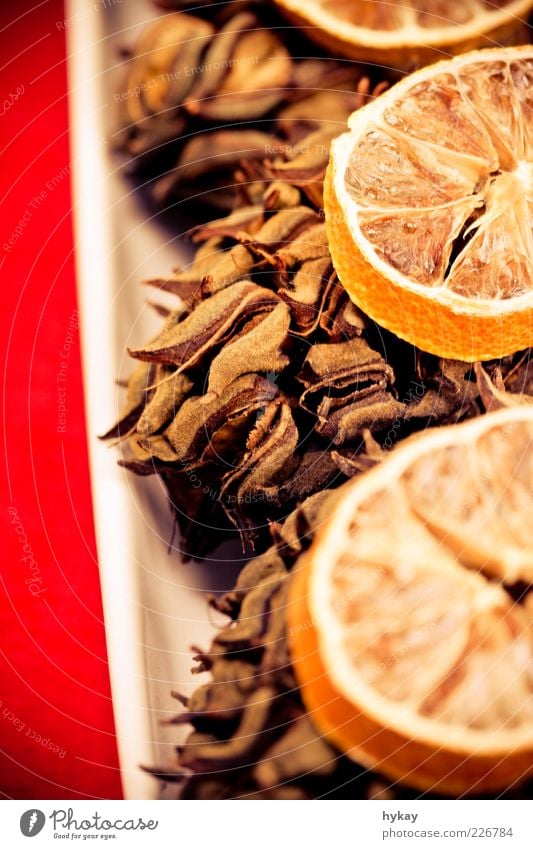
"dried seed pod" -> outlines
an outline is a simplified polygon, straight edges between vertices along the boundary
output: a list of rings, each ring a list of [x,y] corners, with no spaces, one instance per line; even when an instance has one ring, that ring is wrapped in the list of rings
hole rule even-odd
[[[213,26],[208,22],[190,15],[176,14],[159,19],[143,32],[128,63],[123,89],[117,93],[115,100],[119,103],[121,129],[116,140],[117,145],[127,150],[135,157],[156,150],[165,142],[178,138],[186,127],[186,119],[181,113],[182,104],[194,80],[191,70],[197,66],[202,53],[210,43],[214,30]]]
[[[368,77],[359,78],[352,67],[336,66],[335,62],[325,62],[321,60],[305,60],[299,63],[293,63],[293,77],[295,84],[293,102],[279,109],[276,115],[276,129],[293,144],[297,144],[300,140],[313,131],[332,129],[337,126],[342,131],[350,114],[368,101],[376,93],[371,91],[371,85]]]
[[[135,427],[141,415],[148,400],[148,393],[147,388],[151,385],[155,371],[155,366],[151,363],[139,363],[128,381],[126,400],[116,424],[103,435],[101,439],[118,439],[128,435],[131,429]]]
[[[301,458],[299,464],[290,477],[283,482],[279,489],[279,499],[281,503],[292,504],[329,487],[344,478],[339,473],[339,468],[332,459],[331,453],[324,447],[314,447],[306,451]]]
[[[165,435],[149,434],[143,437],[137,434],[133,434],[128,443],[128,448],[133,455],[138,459],[152,462],[155,460],[160,461],[165,464],[174,463],[178,459],[177,456]]]
[[[289,361],[287,354],[282,351],[287,342],[290,322],[290,311],[284,303],[278,303],[270,313],[257,315],[243,327],[241,333],[223,348],[213,360],[209,370],[208,391],[219,395],[229,383],[243,374],[254,372],[267,372],[273,374],[281,372],[287,365]]]
[[[252,761],[254,754],[261,746],[260,738],[263,734],[267,736],[275,730],[270,727],[269,720],[276,692],[267,687],[261,687],[247,700],[237,731],[228,741],[221,741],[208,736],[202,737],[198,736],[182,749],[181,758],[183,766],[196,772],[209,772],[212,766],[212,761],[214,754],[222,768],[229,769],[242,762],[243,757]]]
[[[265,166],[266,175],[275,180],[286,180],[303,191],[314,206],[318,208],[322,207],[323,182],[329,159],[329,152],[331,141],[339,134],[339,126],[322,128],[311,133],[289,149],[287,159],[279,157],[267,162]]]
[[[259,524],[264,525],[269,514],[279,507],[279,486],[292,472],[297,462],[295,454],[299,435],[288,404],[275,398],[266,408],[264,413],[256,422],[247,439],[246,450],[237,469],[223,476],[221,499],[225,510],[230,520],[240,532],[247,531],[251,541],[259,532],[255,526],[253,506],[259,504],[261,508]],[[247,536],[241,533],[244,545],[247,541]],[[252,509],[246,509],[249,505]]]
[[[340,61],[330,58],[316,58],[315,57],[294,61],[290,83],[290,97],[293,102],[298,101],[307,96],[309,92],[338,90],[344,92],[350,92],[364,90],[367,94],[370,89],[370,80],[366,77],[362,77],[360,69],[353,66],[353,63]]]
[[[243,245],[237,244],[232,249],[221,255],[219,261],[203,279],[199,298],[209,297],[220,292],[253,272],[256,265],[256,260],[250,250]]]
[[[242,196],[245,203],[250,201],[253,188],[249,185],[244,193],[242,186],[236,182],[233,175],[236,167],[247,161],[264,160],[275,143],[274,137],[256,130],[236,129],[234,130],[220,130],[196,135],[186,143],[174,168],[154,184],[153,195],[156,202],[162,205],[174,198],[182,198],[199,203],[207,203],[226,211],[232,210],[238,198]],[[264,181],[255,184],[253,193],[259,202],[265,189]]]
[[[147,436],[155,433],[165,426],[168,422],[174,418],[176,411],[180,408],[192,387],[193,383],[186,375],[175,372],[169,373],[161,367],[154,377],[155,389],[136,424],[137,433]]]
[[[458,421],[480,413],[480,386],[469,378],[472,370],[468,364],[457,361],[432,358],[427,355],[419,355],[420,379],[413,382],[405,396],[407,404],[406,417],[410,419],[419,418],[423,420],[430,418],[446,423],[450,421]]]
[[[224,253],[222,249],[222,238],[214,237],[209,239],[197,250],[193,260],[189,266],[175,271],[172,275],[165,278],[158,278],[146,281],[147,284],[163,290],[171,292],[179,296],[184,301],[192,300],[199,292],[202,282],[212,271],[217,265]]]
[[[278,299],[271,291],[260,287],[250,281],[239,281],[200,303],[197,308],[180,322],[164,329],[162,333],[152,342],[143,348],[130,350],[130,355],[134,358],[177,366],[180,372],[195,365],[214,348],[222,343],[237,323],[250,318],[260,312],[267,311],[277,303]]]
[[[259,230],[265,219],[265,207],[260,204],[250,206],[241,206],[224,218],[219,218],[198,226],[195,230],[192,237],[193,241],[197,243],[214,238],[228,238],[237,240],[245,234],[252,234]]]
[[[269,211],[293,208],[301,205],[301,194],[297,188],[285,182],[279,181],[280,182],[273,181],[268,187],[264,193],[263,200],[265,210]]]
[[[261,760],[253,772],[254,778],[262,789],[277,788],[281,783],[299,778],[304,775],[315,776],[326,778],[334,775],[338,756],[332,750],[330,746],[317,736],[308,717],[304,715],[295,720],[282,738],[275,741],[268,751],[268,756]],[[287,757],[288,752],[292,752],[292,758]]]
[[[364,339],[357,337],[344,342],[314,345],[310,350],[305,360],[301,375],[301,381],[306,387],[300,399],[302,407],[311,411],[315,411],[321,421],[326,422],[331,411],[350,406],[362,396],[367,397],[369,392],[389,390],[394,382],[394,371],[377,351],[373,350]]]
[[[326,258],[330,259],[329,250],[325,226],[322,221],[306,228],[300,235],[293,237],[291,241],[278,250],[276,256],[276,264],[283,272],[288,272],[308,261]]]
[[[220,431],[224,431],[223,435],[227,446],[231,431],[235,431],[237,436],[241,435],[243,425],[250,417],[255,416],[275,397],[278,391],[276,386],[267,379],[254,374],[247,374],[237,378],[234,382],[227,385],[219,397],[213,394],[206,396],[190,397],[182,405],[172,423],[167,429],[166,436],[173,448],[179,461],[187,464],[191,468],[208,462],[208,455],[215,443],[218,447],[217,454],[221,454]]]
[[[349,298],[334,273],[319,320],[319,325],[325,336],[333,343],[343,341],[362,335],[370,326],[369,320]]]
[[[239,621],[230,629],[226,628],[216,637],[216,644],[227,649],[231,647],[234,651],[254,648],[262,644],[262,639],[269,625],[269,615],[273,601],[279,589],[286,580],[288,575],[284,574],[276,577],[268,577],[247,592],[240,607]]]
[[[319,420],[317,430],[332,440],[336,446],[359,439],[363,428],[372,427],[377,433],[391,426],[405,415],[405,405],[395,399],[391,391],[394,383],[394,371],[377,352],[370,348],[364,339],[358,337],[344,342],[316,345],[311,349],[305,361],[301,376],[305,388],[300,400],[302,407],[315,412]]]
[[[213,599],[213,603],[217,610],[233,618],[237,616],[244,598],[250,590],[267,580],[272,580],[285,575],[286,571],[285,563],[275,547],[271,547],[263,554],[256,557],[245,565],[239,574],[234,589],[217,599]]]
[[[285,97],[285,89],[291,77],[292,62],[289,54],[278,37],[271,31],[262,26],[256,16],[247,11],[237,15],[225,24],[211,40],[203,60],[203,73],[198,77],[190,91],[184,105],[190,114],[201,117],[204,121],[227,122],[247,120],[251,121],[271,111]]]
[[[304,261],[301,266],[279,291],[280,297],[289,305],[293,321],[293,332],[304,337],[313,333],[318,327],[323,308],[334,280],[331,260],[329,255],[321,259]]]
[[[297,207],[281,210],[276,215],[269,218],[253,239],[249,240],[249,244],[271,254],[275,250],[279,250],[287,243],[296,239],[302,234],[313,224],[318,223],[319,217],[314,211],[303,205]]]
[[[362,440],[361,444],[354,449],[339,449],[331,452],[331,459],[348,479],[372,468],[379,463],[385,458],[386,454],[382,447],[373,437],[371,431],[367,428],[362,428],[361,431]]]
[[[370,458],[367,454],[340,449],[331,452],[331,456],[332,460],[339,470],[348,478],[356,476],[370,469],[376,465],[376,460]]]
[[[533,404],[533,397],[522,393],[514,394],[506,391],[500,368],[498,368],[494,377],[494,381],[490,378],[482,363],[478,363],[474,365],[480,397],[487,412],[493,411],[507,407],[518,405]]]
[[[506,390],[510,392],[523,394],[533,396],[533,380],[532,353],[533,349],[531,348],[517,354],[512,357],[504,358],[501,364],[502,374]]]
[[[275,545],[274,549],[284,561],[286,568],[291,568],[297,557],[305,551],[310,545],[313,535],[320,523],[319,518],[329,499],[334,497],[330,491],[322,490],[305,499],[285,520],[281,525],[271,525],[271,532]]]

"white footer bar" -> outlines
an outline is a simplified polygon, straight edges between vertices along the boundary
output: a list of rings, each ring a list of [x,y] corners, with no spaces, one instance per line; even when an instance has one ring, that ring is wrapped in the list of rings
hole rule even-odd
[[[319,849],[371,849],[375,847],[409,847],[413,849],[471,849],[475,847],[504,847],[510,849],[533,849],[533,821],[530,801],[425,801],[403,802],[362,801],[271,802],[266,804],[260,801],[227,802],[147,801],[34,801],[4,801],[0,803],[1,845],[7,847],[32,846],[36,849],[69,844],[126,847],[143,847],[201,849]]]

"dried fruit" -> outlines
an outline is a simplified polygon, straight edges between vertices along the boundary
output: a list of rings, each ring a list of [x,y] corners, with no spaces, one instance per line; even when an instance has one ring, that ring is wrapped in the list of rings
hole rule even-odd
[[[202,59],[206,69],[195,81],[183,106],[190,114],[198,116],[207,121],[218,121],[222,122],[247,120],[251,121],[271,111],[284,97],[284,89],[290,82],[292,67],[290,56],[280,40],[273,32],[261,28],[257,18],[249,12],[242,12],[221,28],[211,41]]]
[[[530,225],[533,183],[533,130],[529,101],[533,62],[533,49],[525,47],[476,52],[422,70],[402,81],[376,101],[355,113],[350,120],[351,131],[334,141],[325,192],[326,219],[333,259],[341,280],[355,302],[377,322],[412,343],[439,356],[470,361],[498,358],[531,345],[533,337],[533,245]]]
[[[210,204],[222,211],[229,211],[238,206],[240,201],[246,204],[254,203],[260,200],[265,187],[260,179],[252,184],[244,185],[233,177],[236,169],[245,167],[246,163],[264,160],[277,141],[274,136],[251,129],[233,129],[207,132],[195,136],[184,144],[175,166],[155,183],[152,195],[158,204],[163,205],[180,198],[186,198],[188,203]]]
[[[199,18],[183,14],[165,16],[144,30],[129,61],[123,89],[115,94],[115,98],[119,105],[120,132],[115,137],[115,144],[128,150],[134,157],[142,159],[154,151],[161,157],[163,146],[179,137],[186,129],[186,122],[180,107],[192,84],[194,70],[198,65],[202,53],[210,42],[214,30],[211,24]]]
[[[478,47],[517,43],[528,39],[525,21],[532,4],[529,0],[504,0],[495,4],[477,0],[466,3],[455,0],[409,0],[399,3],[352,0],[348,2],[325,3],[321,0],[274,0],[290,20],[303,27],[307,35],[336,55],[343,55],[356,59],[388,65],[393,68],[413,70],[416,66],[440,59],[444,55],[457,54]]]
[[[306,500],[281,526],[273,526],[274,545],[244,567],[233,590],[211,601],[216,608],[230,617],[230,623],[218,633],[209,650],[198,655],[199,670],[210,670],[210,681],[197,689],[189,699],[174,693],[186,708],[171,721],[177,724],[192,724],[194,730],[180,747],[176,763],[161,764],[151,772],[165,780],[182,782],[181,797],[198,799],[229,798],[279,799],[284,798],[348,798],[413,799],[419,794],[409,783],[391,782],[347,757],[318,732],[303,704],[287,645],[287,595],[292,580],[289,576],[309,555],[308,549],[315,533],[321,526],[321,516],[329,514],[337,496],[319,493]],[[497,797],[530,798],[531,784],[530,780],[524,787],[510,788]],[[291,641],[306,633],[310,626],[293,625],[289,635]]]
[[[533,704],[531,610],[525,594],[533,582],[533,547],[530,530],[533,519],[533,407],[519,405],[459,426],[437,429],[406,442],[377,468],[338,491],[336,502],[321,519],[314,544],[295,575],[288,607],[289,644],[304,702],[316,727],[358,763],[420,789],[455,795],[496,792],[524,781],[533,774]]]

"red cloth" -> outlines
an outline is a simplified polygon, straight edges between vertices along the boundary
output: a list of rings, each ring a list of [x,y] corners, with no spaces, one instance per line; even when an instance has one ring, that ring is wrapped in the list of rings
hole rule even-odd
[[[70,192],[65,31],[63,4],[55,0],[0,4],[2,95],[0,102],[2,161],[0,185],[2,200],[2,233],[0,243],[2,283],[1,321],[4,366],[5,438],[2,448],[2,560],[0,594],[1,651],[0,657],[0,790],[5,798],[121,798],[121,793],[92,517],[76,309]]]

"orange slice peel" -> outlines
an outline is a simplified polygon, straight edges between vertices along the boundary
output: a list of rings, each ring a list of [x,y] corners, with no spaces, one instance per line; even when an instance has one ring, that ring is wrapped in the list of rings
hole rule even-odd
[[[526,33],[525,24],[528,13],[533,5],[532,0],[503,0],[497,3],[477,0],[401,0],[394,2],[375,0],[291,0],[275,0],[282,12],[305,32],[308,37],[338,55],[397,68],[412,68],[446,57],[478,48],[514,43]]]
[[[533,46],[474,52],[415,72],[349,118],[350,131],[334,140],[324,190],[325,215],[332,258],[341,281],[352,299],[377,323],[429,353],[470,362],[498,358],[530,346],[533,342]]]
[[[317,729],[360,764],[421,790],[452,795],[494,793],[522,782],[533,773],[533,611],[530,603],[519,598],[515,587],[530,585],[533,577],[533,407],[518,407],[487,415],[466,424],[437,429],[408,440],[375,469],[340,489],[330,504],[311,548],[291,580],[287,621],[289,648],[304,702]]]

